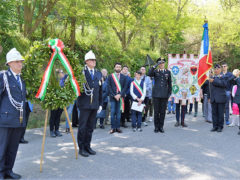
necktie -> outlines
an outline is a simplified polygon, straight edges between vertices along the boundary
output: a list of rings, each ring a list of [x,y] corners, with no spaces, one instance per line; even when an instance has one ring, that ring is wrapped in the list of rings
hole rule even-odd
[[[21,88],[20,75],[16,75],[18,84],[19,84],[20,88]]]
[[[90,70],[90,72],[92,80],[93,80],[94,76],[93,74],[93,70]]]
[[[120,73],[117,74],[118,80],[120,80]]]

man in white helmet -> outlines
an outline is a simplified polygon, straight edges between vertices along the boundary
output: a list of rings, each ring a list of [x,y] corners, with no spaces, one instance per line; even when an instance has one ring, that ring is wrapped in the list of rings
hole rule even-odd
[[[83,157],[87,157],[90,155],[95,155],[96,153],[95,151],[91,149],[91,143],[92,135],[95,124],[96,116],[98,111],[101,111],[102,107],[102,76],[101,72],[96,69],[95,70],[96,63],[96,59],[95,54],[91,51],[89,51],[85,56],[85,61],[86,65],[83,72],[85,76],[86,80],[86,82],[84,85],[84,92],[81,92],[81,96],[78,97],[77,101],[77,105],[80,111],[79,123],[78,132],[78,137],[77,135],[79,150],[79,154],[83,156]]]
[[[8,178],[11,179],[19,179],[22,177],[12,171],[14,164],[21,136],[26,126],[25,107],[26,93],[26,89],[25,84],[21,77],[22,63],[24,60],[19,52],[14,48],[8,52],[6,57],[7,61],[6,64],[10,68],[6,71],[1,71],[0,76],[0,179]]]

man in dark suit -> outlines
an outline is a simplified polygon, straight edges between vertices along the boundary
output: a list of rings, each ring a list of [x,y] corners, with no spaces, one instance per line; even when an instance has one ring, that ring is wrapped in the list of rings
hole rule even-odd
[[[154,84],[152,94],[154,106],[154,124],[155,128],[154,131],[155,133],[159,132],[164,133],[164,129],[163,129],[166,111],[167,103],[172,91],[172,87],[171,74],[169,70],[165,69],[165,59],[158,58],[156,66],[155,64],[149,71],[147,76],[154,77]]]
[[[213,132],[215,131],[220,132],[222,131],[224,124],[224,110],[227,99],[226,93],[227,81],[226,77],[222,76],[221,73],[221,66],[218,64],[217,63],[214,67],[214,77],[210,77],[209,79],[210,85],[210,91],[209,96],[210,94],[210,99],[212,106],[212,114],[213,128],[210,130]]]
[[[102,108],[102,84],[101,80],[102,76],[101,72],[96,69],[95,70],[96,62],[96,58],[93,52],[89,51],[85,56],[85,61],[86,65],[84,70],[83,72],[85,76],[86,80],[86,82],[84,86],[85,91],[81,93],[77,100],[77,105],[80,111],[79,123],[78,130],[78,137],[77,135],[79,150],[79,154],[83,156],[83,157],[87,157],[90,155],[95,155],[96,153],[91,147],[91,143],[92,135],[95,123],[95,122],[96,117],[98,109],[100,112]]]
[[[22,61],[24,60],[19,52],[14,48],[9,51],[6,57],[8,63],[6,63],[10,68],[6,71],[1,71],[0,76],[0,179],[8,178],[11,179],[19,179],[22,177],[12,171],[14,164],[21,136],[26,126],[25,107],[26,93],[26,89],[24,81],[22,80],[20,76],[22,68]]]
[[[122,131],[120,128],[121,111],[124,112],[124,99],[126,95],[127,86],[128,80],[127,82],[126,76],[120,73],[122,68],[121,64],[120,63],[116,63],[114,67],[115,72],[108,76],[108,87],[110,99],[111,109],[111,129],[109,133],[111,134],[115,132],[122,133]]]

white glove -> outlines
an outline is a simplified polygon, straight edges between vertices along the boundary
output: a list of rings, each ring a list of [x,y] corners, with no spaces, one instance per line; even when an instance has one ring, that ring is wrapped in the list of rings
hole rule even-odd
[[[98,113],[100,113],[102,110],[102,106],[99,106],[99,108],[97,112]]]

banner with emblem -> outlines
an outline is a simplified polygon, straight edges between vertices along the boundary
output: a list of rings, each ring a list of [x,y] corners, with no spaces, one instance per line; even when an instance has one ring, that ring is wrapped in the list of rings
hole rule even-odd
[[[172,80],[172,97],[174,97],[176,102],[178,103],[179,101],[184,99],[189,100],[189,103],[193,103],[195,97],[198,102],[200,99],[200,88],[198,84],[198,66],[199,58],[193,54],[168,54],[168,68],[171,72]]]

